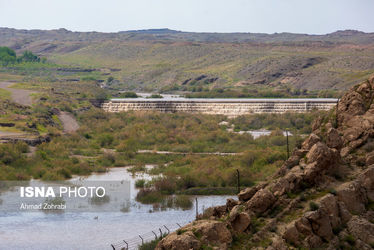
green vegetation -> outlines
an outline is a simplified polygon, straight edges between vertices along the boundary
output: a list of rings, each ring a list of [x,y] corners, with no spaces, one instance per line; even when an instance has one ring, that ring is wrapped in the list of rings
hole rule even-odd
[[[147,242],[141,245],[139,245],[139,250],[154,250],[156,247],[158,243],[161,239],[159,238],[156,239],[149,242]]]
[[[120,93],[118,97],[121,98],[138,98],[138,95],[134,92],[123,92],[125,93]]]
[[[235,131],[243,131],[263,129],[276,130],[276,129],[287,130],[301,134],[307,134],[311,133],[311,124],[316,117],[323,114],[325,112],[317,111],[313,111],[309,113],[295,113],[273,114],[257,114],[242,116],[240,116],[232,120],[232,123]]]
[[[318,210],[319,206],[318,204],[312,201],[310,202],[309,203],[309,207],[311,211],[315,211]]]
[[[270,87],[264,86],[259,87],[250,87],[231,89],[233,88],[217,88],[210,90],[209,88],[197,87],[182,89],[185,91],[187,90],[193,92],[186,95],[187,98],[318,98],[337,98],[341,96],[341,91],[333,90],[311,91],[306,90],[308,89],[295,89],[288,86],[280,88],[275,89]]]
[[[190,197],[185,195],[173,195],[165,194],[165,192],[160,192],[159,190],[155,190],[150,188],[143,188],[137,193],[136,200],[144,204],[152,204],[154,205],[154,209],[159,209],[163,210],[167,208],[180,208],[184,210],[186,209],[190,209],[191,208],[193,204]]]
[[[40,62],[41,60],[41,58],[35,55],[30,51],[25,51],[22,55],[21,57],[17,58],[17,62]],[[42,60],[42,61],[46,62],[43,60]]]
[[[352,246],[354,246],[356,242],[355,238],[351,235],[349,234],[345,236],[344,239],[346,242]]]
[[[69,96],[66,101],[61,101],[49,106],[54,99],[52,94],[48,100],[40,102],[33,110],[33,118],[27,124],[40,124],[44,129],[52,138],[51,142],[38,145],[35,157],[26,157],[19,153],[15,159],[27,161],[27,168],[22,168],[15,162],[7,164],[11,171],[0,172],[2,178],[16,178],[13,174],[23,172],[23,178],[64,179],[74,174],[87,174],[93,171],[105,171],[105,167],[137,165],[138,171],[145,171],[144,164],[159,164],[149,173],[157,175],[161,173],[166,177],[162,179],[155,179],[152,184],[164,193],[171,194],[181,191],[188,193],[231,193],[236,184],[236,168],[241,171],[241,186],[250,186],[272,174],[282,164],[286,157],[285,138],[279,131],[255,140],[248,134],[233,134],[217,124],[223,119],[219,116],[180,114],[145,113],[107,113],[94,108],[77,114],[77,118],[82,126],[76,133],[68,136],[60,136],[61,125],[52,118],[51,107],[59,107],[63,110],[72,107],[78,109],[89,104],[85,101],[78,101]],[[151,153],[141,154],[136,153],[140,149],[183,152],[187,155],[159,155]],[[241,153],[238,155],[193,155],[189,153],[208,153],[211,152],[226,152]],[[296,136],[290,137],[291,148],[297,146],[299,140]],[[111,151],[103,153],[102,147]],[[9,145],[0,145],[6,150]],[[66,106],[69,99],[70,105]]]
[[[16,52],[13,50],[7,47],[0,47],[0,64],[2,64],[4,66],[11,65],[16,63],[29,62],[45,62],[45,59],[41,60],[41,58],[35,55],[30,51],[26,51],[19,57],[16,56]]]
[[[90,99],[104,99],[110,97],[110,91],[100,88],[97,83],[103,81],[115,82],[114,78],[93,69],[70,68],[48,63],[35,63],[36,58],[26,52],[23,61],[19,63],[11,70],[0,67],[0,79],[15,79],[21,82],[13,87],[37,90],[37,103],[31,107],[19,107],[6,100],[8,93],[1,94],[5,97],[0,107],[4,115],[0,120],[15,123],[14,128],[22,132],[50,137],[51,141],[37,146],[35,153],[29,155],[25,153],[26,143],[0,145],[0,179],[21,179],[40,178],[44,180],[59,180],[69,178],[73,175],[85,175],[94,171],[103,172],[109,167],[132,165],[131,172],[146,171],[145,164],[157,164],[149,173],[157,176],[162,173],[162,178],[158,177],[149,182],[142,180],[136,181],[136,187],[142,189],[139,193],[138,200],[147,203],[160,203],[165,207],[171,204],[184,208],[189,202],[180,195],[201,194],[232,194],[236,192],[237,169],[240,171],[242,188],[264,180],[281,166],[286,158],[286,139],[278,128],[291,130],[294,136],[290,137],[290,149],[299,146],[301,138],[297,135],[310,132],[310,121],[320,113],[275,115],[271,114],[242,116],[229,121],[234,125],[234,131],[264,128],[273,130],[271,135],[254,140],[250,134],[232,133],[218,123],[228,118],[221,116],[177,113],[168,114],[149,112],[106,113],[90,104]],[[81,126],[77,132],[69,135],[62,135],[62,126],[55,113],[55,109],[73,113]],[[168,151],[180,153],[167,155],[152,153],[154,151]],[[224,155],[206,154],[215,152],[236,153],[236,155]],[[135,92],[124,92],[123,97],[135,97]],[[138,150],[149,150],[149,153],[138,153]],[[168,200],[170,196],[176,198],[172,201]]]
[[[7,47],[0,47],[0,63],[5,66],[9,64],[15,63],[16,61],[16,55],[15,51],[14,51]]]
[[[159,94],[153,94],[148,97],[146,98],[163,98],[163,96]]]
[[[141,179],[137,180],[136,179],[135,186],[137,188],[144,188],[146,181],[147,180]]]

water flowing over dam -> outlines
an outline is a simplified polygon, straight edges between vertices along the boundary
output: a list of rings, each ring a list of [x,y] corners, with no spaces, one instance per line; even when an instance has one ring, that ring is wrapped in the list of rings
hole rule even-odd
[[[302,99],[206,99],[198,98],[194,99],[184,98],[159,98],[155,99],[149,98],[125,98],[121,99],[113,99],[101,102],[97,105],[108,112],[141,111],[154,111],[170,113],[180,112],[193,113],[201,113],[205,114],[224,115],[231,117],[254,113],[262,113],[307,112],[314,109],[321,110],[329,110],[335,106],[337,102],[337,99],[328,98]]]

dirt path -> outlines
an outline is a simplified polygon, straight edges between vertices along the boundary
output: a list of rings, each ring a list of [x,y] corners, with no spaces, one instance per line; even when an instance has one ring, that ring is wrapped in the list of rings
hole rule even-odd
[[[28,90],[21,89],[9,88],[13,83],[9,82],[0,82],[0,88],[2,88],[10,92],[11,92],[11,97],[13,102],[26,106],[32,106],[30,105],[34,102],[33,101],[31,97],[30,94],[36,93],[36,92]]]
[[[12,137],[17,138],[22,138],[28,135],[27,133],[13,132],[4,131],[0,131],[0,140],[4,138],[8,138]]]
[[[70,113],[66,112],[62,112],[59,114],[59,118],[62,123],[63,127],[63,132],[66,133],[70,133],[74,132],[79,129],[79,125],[75,119]]]
[[[0,88],[4,89],[10,92],[11,92],[11,98],[13,102],[26,106],[30,106],[33,102],[32,98],[31,98],[30,94],[36,93],[38,92],[27,90],[22,89],[8,88],[14,83],[8,82],[0,82]],[[75,119],[72,115],[67,112],[61,112],[59,116],[60,121],[61,120],[63,127],[63,132],[66,133],[71,133],[76,131],[79,127],[79,126]],[[16,133],[13,134],[4,132],[0,132],[0,136],[4,136],[13,137],[20,136],[20,134]]]

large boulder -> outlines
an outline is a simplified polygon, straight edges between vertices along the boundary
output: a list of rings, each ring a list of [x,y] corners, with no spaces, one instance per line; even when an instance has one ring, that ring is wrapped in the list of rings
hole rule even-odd
[[[157,245],[155,249],[156,250],[191,250],[191,249],[195,250],[200,249],[201,245],[200,241],[199,241],[193,233],[189,231],[181,234],[173,233],[162,239]]]
[[[292,223],[286,227],[285,231],[282,236],[286,241],[287,242],[291,244],[296,245],[300,244],[300,239],[301,237],[299,232],[295,225],[295,223]]]
[[[244,232],[249,226],[251,222],[251,219],[248,213],[242,212],[238,214],[237,214],[235,218],[231,221],[231,225],[234,231],[239,232]]]
[[[340,155],[336,149],[332,149],[328,147],[324,144],[319,142],[312,147],[306,156],[308,164],[305,168],[304,173],[304,179],[309,183],[313,184],[317,182],[324,174],[331,172],[338,164],[340,160]]]
[[[333,150],[326,146],[324,143],[318,142],[311,147],[310,151],[306,154],[308,164],[309,163],[316,162],[322,167],[320,168],[327,168],[329,164],[335,160],[331,158],[335,156]]]
[[[257,214],[261,214],[267,210],[273,205],[276,200],[275,196],[267,189],[260,189],[247,203],[246,201],[246,206],[248,210],[252,211]]]
[[[320,201],[320,208],[319,208],[322,212],[323,213],[327,215],[331,224],[332,228],[338,228],[341,223],[341,221],[339,215],[339,208],[337,199],[334,195],[330,194],[326,194]]]
[[[201,236],[201,241],[205,244],[219,245],[220,246],[224,248],[226,248],[228,244],[232,241],[231,233],[230,232],[227,228],[225,223],[219,221],[203,220],[199,220],[201,221],[196,221],[184,227],[185,230],[195,232],[193,233]]]
[[[327,241],[332,239],[334,236],[332,229],[332,226],[329,219],[329,215],[324,211],[320,209],[316,211],[311,211],[306,213],[305,216],[307,218],[311,225],[313,232],[317,235],[323,239]]]
[[[360,93],[356,92],[356,87],[352,87],[340,100],[338,106],[338,119],[339,125],[342,125],[348,121],[354,116],[357,115],[361,115],[365,113],[366,109],[364,103],[365,102],[363,97],[362,97]]]
[[[223,222],[208,220],[198,220],[183,227],[176,232],[170,234],[160,241],[155,249],[158,250],[184,250],[199,249],[203,245],[214,246],[218,246],[221,250],[227,249],[229,244],[232,240],[231,233]]]
[[[351,181],[353,182],[344,183],[340,186],[338,187],[337,192],[337,196],[339,201],[343,202],[348,211],[355,214],[360,214],[364,212],[365,212],[365,204],[367,203],[367,199],[364,191],[360,185],[357,181]]]
[[[358,180],[361,186],[364,190],[369,201],[374,201],[374,165],[372,165],[366,170],[358,177]]]
[[[357,239],[359,239],[372,246],[374,245],[374,224],[370,222],[363,218],[361,218],[357,216],[353,216],[351,220],[347,223],[348,231]]]
[[[226,208],[228,211],[232,210],[235,206],[240,204],[240,201],[235,200],[231,198],[229,198],[228,200],[227,198],[226,204]]]
[[[239,200],[242,201],[247,201],[251,199],[256,193],[259,190],[265,187],[265,184],[258,184],[258,185],[251,187],[245,189],[241,191],[238,195]]]
[[[321,141],[320,136],[319,138],[316,134],[312,133],[302,144],[302,149],[305,150],[310,150],[316,143]]]
[[[272,245],[265,249],[268,250],[288,250],[289,248],[285,242],[281,237],[277,236],[274,237],[272,241]]]
[[[298,188],[303,179],[304,174],[302,169],[298,166],[296,167],[295,167],[291,170],[283,177],[276,180],[271,188],[271,189],[274,193],[275,196],[279,196],[285,194],[283,193],[292,192]]]
[[[331,128],[327,131],[326,138],[326,143],[328,147],[333,148],[340,149],[342,147],[343,143],[343,142],[340,136],[338,131],[336,129],[332,128]]]

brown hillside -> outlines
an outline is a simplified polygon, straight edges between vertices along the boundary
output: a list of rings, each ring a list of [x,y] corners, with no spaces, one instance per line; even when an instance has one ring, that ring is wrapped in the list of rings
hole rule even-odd
[[[283,165],[276,175],[269,181],[244,190],[238,196],[238,200],[228,200],[226,205],[210,209],[196,221],[161,240],[156,249],[292,249],[296,248],[309,249],[373,249],[374,245],[374,92],[374,76],[351,89],[339,101],[337,112],[333,110],[329,116],[317,119],[313,125],[314,131]]]
[[[105,73],[106,78],[110,75],[119,81],[109,87],[122,89],[167,91],[201,89],[210,90],[216,88],[283,88],[316,90],[329,89],[345,90],[374,73],[374,34],[355,31],[341,31],[325,35],[314,35],[283,33],[275,34],[235,33],[194,33],[163,30],[134,31],[114,33],[86,32],[73,32],[63,29],[46,31],[42,30],[21,30],[0,28],[0,46],[8,46],[20,53],[29,50],[48,59],[48,61],[76,67],[93,68]]]

